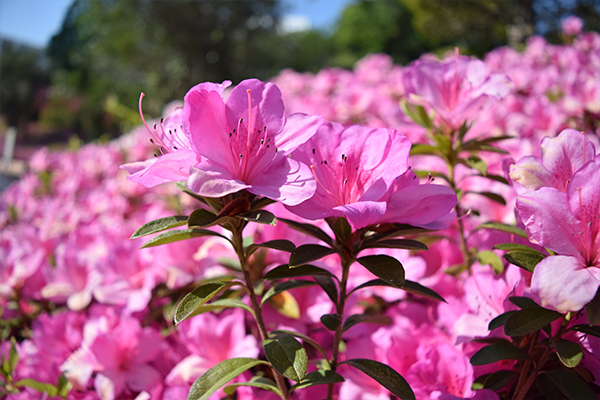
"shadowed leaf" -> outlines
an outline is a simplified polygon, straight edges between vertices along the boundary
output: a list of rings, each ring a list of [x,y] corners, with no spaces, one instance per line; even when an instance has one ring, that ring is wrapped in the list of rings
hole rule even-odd
[[[310,373],[303,379],[301,383],[296,384],[291,387],[290,391],[296,390],[308,387],[327,384],[340,383],[345,381],[342,376],[330,370],[318,370]]]
[[[290,257],[289,262],[290,267],[293,268],[318,260],[328,255],[335,253],[335,250],[331,248],[315,244],[308,244],[297,247]]]
[[[280,334],[264,341],[264,348],[266,357],[274,368],[280,373],[289,379],[298,382],[303,380],[306,375],[308,363],[306,352],[302,345],[292,335]]]
[[[501,342],[496,342],[482,348],[473,355],[470,360],[471,364],[475,366],[485,365],[504,360],[526,360],[531,357],[524,351],[507,341],[503,341]]]
[[[217,282],[213,283],[210,283],[200,286],[189,293],[183,298],[176,308],[174,321],[176,325],[188,318],[201,306],[207,302],[221,291],[229,287],[233,286],[234,283],[228,282]]]
[[[563,317],[563,315],[555,311],[545,309],[538,306],[536,307],[531,307],[520,310],[510,316],[505,323],[504,328],[505,333],[509,336],[520,336],[528,334],[543,328],[545,326],[555,320]]]
[[[229,240],[224,236],[216,232],[208,230],[194,228],[196,229],[190,229],[176,230],[163,233],[158,235],[144,244],[141,248],[147,248],[156,246],[199,237],[209,236],[213,236],[220,237],[224,239]]]
[[[333,276],[330,272],[322,268],[317,267],[312,265],[303,265],[295,268],[291,268],[286,264],[277,267],[266,273],[263,279],[267,280],[271,280],[287,278],[306,276]]]
[[[399,261],[392,257],[384,255],[372,255],[358,258],[357,261],[373,274],[391,285],[400,289],[404,285],[405,277],[404,269],[402,265]]]
[[[347,364],[359,370],[375,380],[396,396],[403,400],[415,400],[415,396],[414,393],[404,378],[398,373],[390,367],[382,363],[373,360],[365,359],[350,359],[339,364]]]

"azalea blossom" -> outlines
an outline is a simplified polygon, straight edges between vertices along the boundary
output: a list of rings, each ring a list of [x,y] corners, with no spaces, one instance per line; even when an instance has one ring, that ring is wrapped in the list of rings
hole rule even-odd
[[[316,133],[317,128],[322,124],[322,117],[318,115],[293,114],[286,117],[279,89],[273,84],[251,79],[242,82],[233,89],[225,103],[217,90],[192,90],[186,96],[183,111],[183,127],[190,135],[191,148],[201,156],[201,161],[191,169],[188,187],[201,196],[220,197],[246,189],[252,194],[264,196],[293,206],[312,196],[316,186],[310,170],[307,166],[288,157],[290,153]]]
[[[565,193],[551,187],[544,187],[520,196],[517,201],[517,208],[526,228],[530,240],[559,254],[544,258],[534,269],[531,287],[532,294],[538,298],[542,306],[554,309],[562,313],[581,310],[594,296],[600,285],[600,161],[591,161],[574,174]]]

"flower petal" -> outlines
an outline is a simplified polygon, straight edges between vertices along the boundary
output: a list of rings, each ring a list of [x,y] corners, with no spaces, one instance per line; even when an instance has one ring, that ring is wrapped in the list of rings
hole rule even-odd
[[[191,150],[184,149],[172,153],[168,153],[159,157],[150,159],[145,161],[126,164],[120,167],[125,169],[131,174],[127,178],[146,187],[150,188],[163,183],[180,181],[184,181],[188,179],[190,167],[196,164],[200,161],[200,156]]]
[[[215,198],[224,196],[250,187],[250,186],[234,178],[230,171],[217,165],[209,160],[205,160],[196,167],[192,167],[188,181],[188,188],[194,192],[202,196],[211,197]]]
[[[598,279],[594,277],[590,270],[583,265],[580,260],[574,257],[564,256],[550,256],[542,260],[536,267],[533,274],[531,288],[532,294],[539,299],[541,306],[563,313],[571,311],[578,311],[584,307],[595,295],[600,285]]]

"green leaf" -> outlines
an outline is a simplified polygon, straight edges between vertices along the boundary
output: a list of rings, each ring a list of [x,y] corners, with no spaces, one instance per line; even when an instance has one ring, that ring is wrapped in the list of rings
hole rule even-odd
[[[350,237],[351,233],[352,233],[352,229],[345,217],[339,217],[334,219],[334,223],[329,223],[329,218],[328,221],[329,225],[332,230],[336,236],[341,242],[346,243]]]
[[[301,343],[291,335],[280,334],[264,341],[263,344],[266,356],[273,368],[284,376],[291,380],[298,382],[302,381],[306,375],[308,363],[306,352]]]
[[[428,246],[421,242],[415,240],[407,239],[384,239],[386,240],[372,241],[366,242],[362,247],[363,249],[372,248],[391,248],[413,250],[428,250]]]
[[[255,387],[261,389],[270,391],[282,397],[281,392],[274,381],[268,378],[264,377],[258,377],[254,376],[250,381],[246,382],[240,382],[229,385],[223,388],[224,392],[229,395],[233,395],[238,387],[243,386]]]
[[[303,342],[311,344],[314,347],[324,356],[324,360],[328,363],[328,355],[326,351],[313,339],[306,335],[300,333],[287,330],[276,330],[271,332],[273,335],[277,335],[281,333],[291,335],[298,338],[303,340]]]
[[[297,247],[290,257],[289,262],[290,267],[293,268],[318,260],[328,255],[335,253],[335,250],[331,248],[315,244],[308,244]]]
[[[187,224],[189,228],[198,227],[202,228],[211,226],[218,225],[231,219],[231,217],[227,216],[223,217],[219,217],[213,213],[207,210],[203,209],[197,209],[192,212],[189,217]]]
[[[261,209],[261,210],[250,211],[245,213],[235,215],[235,217],[251,222],[270,225],[276,225],[277,220],[274,214],[266,210]]]
[[[483,176],[487,175],[487,166],[485,162],[481,159],[477,157],[471,157],[467,159],[459,159],[459,163],[460,163],[469,167],[475,169],[480,172]]]
[[[527,251],[512,251],[507,253],[503,256],[508,262],[512,264],[520,267],[528,271],[533,272],[536,266],[545,256],[540,253],[535,253]]]
[[[342,319],[341,315],[336,313],[337,314],[325,314],[320,317],[320,320],[325,327],[329,330],[332,331],[336,331],[342,323]]]
[[[13,335],[10,340],[11,344],[9,352],[8,365],[8,371],[5,371],[9,374],[7,375],[12,375],[13,372],[15,368],[19,361],[19,357],[16,348],[16,340]]]
[[[569,340],[561,339],[557,341],[553,341],[553,344],[557,352],[558,357],[562,364],[569,368],[575,368],[580,362],[583,356],[582,348],[579,344]]]
[[[527,239],[527,235],[525,230],[518,228],[514,226],[505,224],[492,222],[488,222],[480,225],[476,230],[483,229],[489,229],[501,231],[516,235]]]
[[[344,323],[343,328],[344,333],[353,326],[360,323],[366,323],[384,325],[391,325],[393,321],[389,316],[383,315],[374,315],[358,314],[354,314],[347,318]]]
[[[411,148],[410,153],[411,156],[418,155],[439,155],[439,152],[436,146],[424,144],[420,144],[416,143],[418,144],[413,144]]]
[[[405,273],[402,264],[394,258],[386,255],[371,255],[358,258],[357,261],[374,275],[395,287],[400,288],[404,285],[405,279]]]
[[[141,248],[147,248],[156,246],[175,242],[189,239],[199,237],[209,236],[213,236],[220,237],[224,239],[229,240],[224,236],[218,233],[208,230],[195,228],[191,229],[175,230],[166,232],[158,235],[144,244]]]
[[[501,258],[497,254],[490,250],[481,251],[477,254],[477,258],[480,264],[485,265],[490,265],[496,274],[501,274],[504,270],[504,264]]]
[[[344,382],[344,378],[340,375],[330,370],[324,370],[320,370],[314,371],[306,375],[302,382],[296,384],[291,387],[290,391],[296,390],[319,385],[339,383]]]
[[[529,252],[539,254],[543,256],[544,255],[537,250],[536,250],[526,245],[519,244],[515,243],[503,243],[493,246],[493,249],[507,251],[514,251]]]
[[[600,325],[600,287],[596,293],[594,297],[586,306],[586,314],[590,325]]]
[[[373,360],[365,359],[350,359],[339,364],[347,364],[359,370],[375,380],[387,389],[394,395],[398,397],[402,400],[415,400],[415,396],[414,393],[404,378],[398,373],[390,367],[382,363]]]
[[[151,234],[160,232],[169,229],[185,225],[188,219],[188,216],[182,215],[172,216],[158,219],[147,223],[143,225],[138,229],[134,232],[130,239],[134,239],[145,236]]]
[[[187,318],[191,318],[191,317],[216,310],[227,308],[240,308],[245,310],[249,312],[254,315],[252,308],[242,301],[238,299],[230,298],[226,298],[224,299],[219,299],[203,305],[196,308]]]
[[[504,326],[505,334],[509,336],[522,336],[537,331],[555,320],[563,317],[563,315],[555,311],[545,309],[538,306],[523,309],[509,316]]]
[[[322,288],[335,305],[338,301],[338,290],[336,285],[332,278],[328,276],[317,275],[313,277],[318,285]]]
[[[404,284],[401,289],[409,293],[425,297],[434,300],[439,301],[446,302],[444,298],[434,291],[413,281],[405,280]]]
[[[251,211],[262,209],[268,205],[276,203],[276,200],[273,200],[266,197],[259,197],[257,198],[251,202]]]
[[[231,380],[245,371],[259,364],[269,365],[267,362],[251,358],[232,358],[224,361],[211,368],[202,375],[195,381],[190,389],[188,396],[188,400],[208,400],[212,394]]]
[[[501,196],[495,193],[491,192],[484,192],[466,191],[465,193],[475,194],[483,196],[493,201],[502,205],[506,205],[506,203],[505,199]]]
[[[532,299],[527,297],[517,296],[511,296],[507,299],[512,303],[521,309],[529,308],[534,307],[541,307]]]
[[[516,310],[511,310],[513,311],[508,311],[496,317],[492,320],[490,322],[487,329],[491,331],[498,328],[504,325],[505,324],[507,319],[513,314],[517,312]]]
[[[531,357],[524,351],[507,341],[502,341],[500,342],[496,342],[482,348],[473,355],[470,360],[471,364],[475,366],[487,365],[502,360],[527,360]]]
[[[541,373],[547,375],[554,384],[559,388],[561,392],[565,394],[569,400],[597,400],[598,398],[594,392],[582,379],[575,375],[562,370],[557,369],[550,371],[544,371]]]
[[[486,378],[482,387],[493,391],[497,391],[501,389],[505,386],[520,375],[517,372],[509,370],[500,370],[492,373]]]
[[[300,223],[289,219],[279,218],[278,220],[284,223],[290,227],[294,229],[304,233],[321,240],[327,244],[333,247],[334,243],[332,238],[319,228],[313,225],[304,223]]]
[[[56,387],[57,389],[57,395],[61,397],[66,398],[72,388],[72,384],[68,381],[64,374],[60,374]]]
[[[265,248],[282,251],[286,252],[291,253],[296,249],[295,245],[289,240],[282,239],[280,240],[274,240],[248,246],[246,251],[248,256],[253,253],[260,248]]]
[[[592,326],[585,324],[581,324],[570,327],[567,331],[573,330],[581,332],[595,337],[600,338],[600,327],[598,326]]]
[[[498,175],[490,174],[486,174],[488,175],[477,175],[491,180],[498,182],[508,185],[508,181],[503,177]]]
[[[308,264],[293,268],[291,268],[286,264],[277,267],[266,273],[263,279],[268,280],[273,280],[287,278],[306,276],[333,276],[330,272],[324,269]]]
[[[271,287],[263,296],[261,302],[261,306],[269,299],[274,296],[282,292],[297,288],[311,286],[315,285],[315,282],[304,280],[291,280],[283,282]]]
[[[221,291],[233,286],[233,283],[229,282],[215,282],[202,285],[193,290],[183,298],[176,308],[174,321],[176,325],[189,317],[201,306],[207,302]]]
[[[427,129],[432,129],[433,125],[431,118],[426,111],[422,106],[410,103],[407,99],[403,98],[400,102],[400,106],[403,112],[416,123],[421,126]]]
[[[24,386],[32,388],[40,392],[45,392],[51,397],[56,396],[58,392],[57,388],[53,385],[48,383],[43,383],[36,381],[32,379],[23,379],[15,382],[15,386],[20,387]]]

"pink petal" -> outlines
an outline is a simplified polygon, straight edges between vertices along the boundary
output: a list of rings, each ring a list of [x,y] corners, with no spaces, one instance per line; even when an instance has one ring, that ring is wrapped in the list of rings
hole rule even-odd
[[[192,167],[188,181],[188,188],[199,195],[209,197],[218,198],[250,187],[250,186],[236,179],[228,169],[221,167],[211,161],[205,160],[196,167]]]
[[[316,133],[318,128],[323,124],[323,117],[319,115],[307,115],[299,113],[295,113],[287,116],[284,129],[275,139],[275,143],[278,149],[286,154],[288,154],[307,141]]]
[[[316,189],[316,183],[310,169],[304,164],[286,157],[278,157],[279,159],[272,163],[249,183],[248,191],[254,194],[264,196],[280,202],[286,205],[296,205],[312,197]]]
[[[126,164],[121,167],[125,169],[131,174],[128,179],[149,188],[164,183],[188,180],[190,167],[196,164],[200,161],[200,156],[191,150],[183,149],[172,153],[168,153],[159,157],[140,162]]]
[[[590,270],[583,265],[577,258],[566,256],[550,256],[542,260],[536,267],[533,274],[531,286],[532,294],[540,300],[540,304],[544,307],[555,310],[561,313],[566,313],[570,311],[579,311],[594,297],[600,285],[598,279],[593,276]]]

